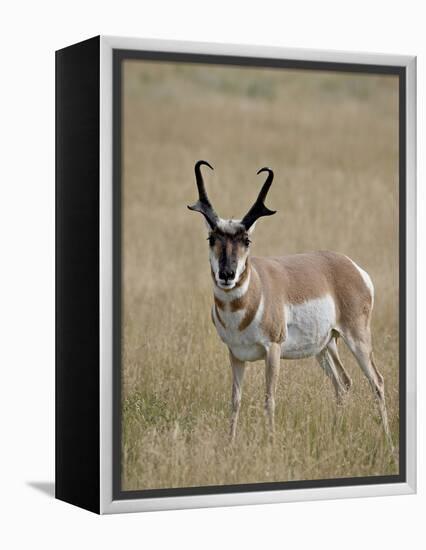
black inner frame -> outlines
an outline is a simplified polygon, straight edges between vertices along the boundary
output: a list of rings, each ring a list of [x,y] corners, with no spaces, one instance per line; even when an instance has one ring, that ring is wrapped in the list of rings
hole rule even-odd
[[[196,495],[236,493],[292,489],[299,489],[350,486],[406,482],[406,476],[406,69],[402,66],[396,66],[264,58],[236,56],[114,49],[113,54],[113,496],[114,500]],[[165,62],[244,66],[283,69],[297,69],[319,71],[350,72],[399,76],[399,82],[399,474],[395,475],[258,483],[196,487],[168,488],[126,491],[121,490],[121,450],[122,446],[121,419],[122,404],[121,395],[121,273],[122,266],[121,249],[121,226],[122,130],[122,62],[129,59]]]

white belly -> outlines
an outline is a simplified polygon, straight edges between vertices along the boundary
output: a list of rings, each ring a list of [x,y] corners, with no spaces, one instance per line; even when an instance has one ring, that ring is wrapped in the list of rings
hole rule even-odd
[[[287,332],[285,340],[281,346],[281,358],[294,359],[306,357],[318,354],[325,346],[330,339],[332,330],[336,324],[336,314],[334,302],[330,295],[308,301],[302,304],[290,305],[285,305],[285,315]]]

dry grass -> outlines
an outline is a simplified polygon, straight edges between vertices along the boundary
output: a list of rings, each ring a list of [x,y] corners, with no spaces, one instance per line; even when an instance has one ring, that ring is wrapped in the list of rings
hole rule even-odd
[[[394,441],[398,440],[398,206],[397,185],[398,163],[397,80],[392,77],[160,64],[128,60],[124,72],[123,295],[123,410],[122,481],[124,490],[392,474],[398,471],[385,442],[371,391],[354,360],[340,344],[343,360],[355,383],[344,408],[336,407],[332,386],[313,359],[283,362],[277,394],[277,438],[273,446],[267,442],[263,411],[264,363],[250,363],[245,382],[239,428],[235,445],[230,447],[228,438],[231,380],[226,348],[219,339],[210,320],[212,293],[203,218],[185,209],[197,197],[192,167],[197,159],[208,159],[216,168],[214,173],[205,173],[211,198],[222,217],[243,216],[264,180],[255,175],[260,166],[270,165],[277,174],[267,203],[279,213],[258,223],[253,244],[254,255],[275,255],[327,248],[348,254],[372,275],[377,294],[373,322],[376,363],[385,377],[387,404]]]

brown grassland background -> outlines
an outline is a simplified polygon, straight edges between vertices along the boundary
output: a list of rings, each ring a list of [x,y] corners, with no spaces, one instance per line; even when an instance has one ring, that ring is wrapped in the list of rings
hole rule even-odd
[[[222,217],[241,217],[250,206],[265,178],[255,174],[263,165],[272,167],[276,176],[266,204],[279,213],[258,222],[253,238],[252,255],[281,255],[323,248],[345,253],[370,273],[376,288],[373,334],[376,363],[385,378],[387,405],[394,442],[398,441],[398,88],[396,77],[368,75],[125,61],[123,72],[123,217],[122,454],[122,489],[129,490],[394,474],[399,469],[383,437],[378,411],[366,380],[342,342],[338,342],[342,360],[355,383],[343,407],[336,407],[332,385],[313,359],[282,362],[276,402],[276,441],[268,443],[264,412],[264,363],[248,363],[236,443],[231,447],[228,439],[231,383],[227,352],[210,321],[212,294],[206,234],[202,216],[186,209],[197,197],[193,168],[196,159],[207,159],[216,171],[203,170],[211,200]]]

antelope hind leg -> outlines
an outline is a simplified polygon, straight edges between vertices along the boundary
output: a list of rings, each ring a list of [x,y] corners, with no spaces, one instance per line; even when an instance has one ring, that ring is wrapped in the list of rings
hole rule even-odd
[[[351,388],[352,384],[352,380],[345,369],[341,361],[340,357],[338,353],[337,342],[337,338],[332,338],[327,346],[327,348],[333,361],[341,381],[344,385],[347,392]]]
[[[322,350],[316,357],[319,364],[324,371],[331,380],[333,384],[336,396],[337,403],[340,404],[343,402],[343,398],[347,392],[348,388],[341,376],[337,366],[336,365],[328,346]]]
[[[363,333],[354,335],[350,334],[343,335],[345,342],[355,357],[358,363],[368,380],[372,389],[378,405],[383,427],[387,440],[392,452],[395,450],[392,439],[389,427],[385,398],[384,378],[378,370],[374,362],[371,341],[371,336],[368,329]]]

